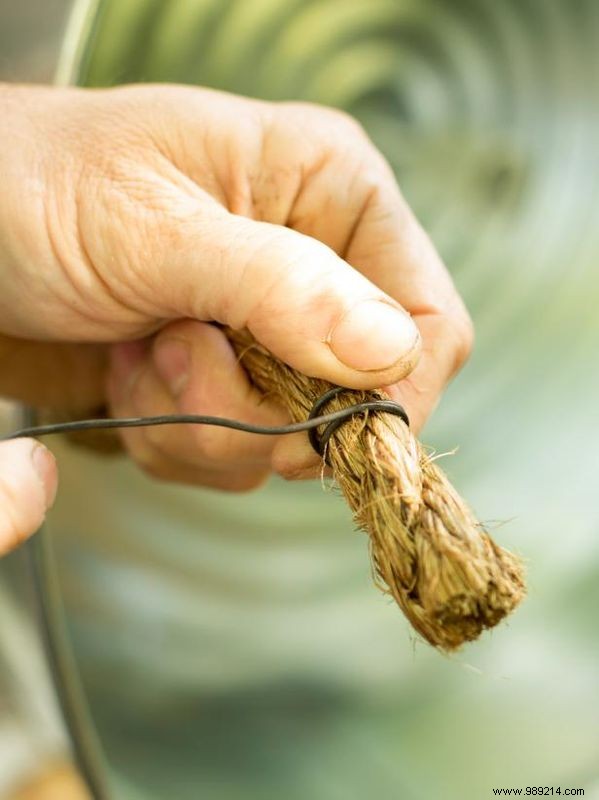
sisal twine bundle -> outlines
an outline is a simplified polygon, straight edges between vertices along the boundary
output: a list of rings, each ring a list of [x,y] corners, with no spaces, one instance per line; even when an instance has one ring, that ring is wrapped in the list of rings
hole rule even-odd
[[[493,627],[515,608],[525,595],[522,564],[516,556],[498,546],[475,518],[443,473],[423,449],[401,418],[376,411],[368,411],[345,422],[330,438],[326,454],[335,478],[353,513],[355,523],[369,535],[375,581],[382,590],[393,597],[417,632],[442,651],[451,651],[476,638],[484,629]],[[227,329],[227,334],[251,380],[263,392],[288,411],[294,422],[306,419],[317,399],[332,387],[329,382],[305,376],[277,359],[254,340],[249,332]],[[330,413],[364,401],[387,399],[381,391],[356,391],[348,389],[330,401],[320,413]]]

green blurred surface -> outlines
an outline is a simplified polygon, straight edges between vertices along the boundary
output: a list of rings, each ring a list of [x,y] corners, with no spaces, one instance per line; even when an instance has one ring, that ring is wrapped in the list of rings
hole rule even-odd
[[[371,588],[364,537],[355,533],[340,500],[316,484],[295,486],[275,481],[256,495],[236,497],[155,485],[124,463],[116,466],[61,448],[62,495],[52,517],[73,638],[96,720],[113,769],[147,798],[230,800],[363,800],[370,797],[483,800],[497,787],[537,785],[585,788],[587,797],[599,797],[599,692],[597,434],[599,327],[597,105],[599,3],[586,0],[106,0],[86,23],[85,47],[77,49],[71,31],[71,77],[92,86],[147,80],[184,81],[272,99],[300,98],[344,107],[359,117],[394,166],[403,190],[437,243],[474,317],[479,340],[472,362],[452,385],[424,437],[440,451],[461,447],[444,465],[484,520],[505,522],[494,531],[500,541],[524,554],[530,566],[530,598],[510,622],[451,661],[412,641],[400,613]]]
[[[61,41],[64,36],[65,19],[72,4],[70,0],[18,0],[0,0],[0,80],[9,81],[51,82]]]

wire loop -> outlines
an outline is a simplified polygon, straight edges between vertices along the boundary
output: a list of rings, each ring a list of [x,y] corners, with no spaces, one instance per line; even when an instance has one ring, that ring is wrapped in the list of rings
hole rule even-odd
[[[317,427],[313,427],[308,430],[308,437],[313,448],[319,456],[325,459],[326,463],[330,466],[328,458],[328,444],[332,435],[347,421],[356,415],[370,411],[383,411],[400,417],[409,428],[409,418],[403,406],[393,400],[375,400],[353,405],[347,408],[347,415],[338,417],[327,424],[323,432],[319,435]],[[327,404],[341,393],[349,390],[345,387],[333,387],[316,400],[308,417],[308,421],[319,417]]]
[[[148,417],[86,419],[26,427],[0,437],[0,442],[25,437],[38,437],[55,434],[123,428],[131,428],[178,424],[210,425],[258,434],[273,436],[308,431],[310,442],[318,455],[324,458],[327,445],[332,435],[342,424],[356,415],[371,411],[382,411],[399,416],[409,427],[409,419],[405,410],[400,404],[390,400],[376,400],[355,404],[333,412],[322,414],[321,412],[328,402],[343,391],[352,391],[342,387],[334,387],[317,399],[307,419],[299,422],[276,426],[262,426],[226,418],[191,414],[177,414]],[[318,435],[317,428],[326,425],[322,434]]]

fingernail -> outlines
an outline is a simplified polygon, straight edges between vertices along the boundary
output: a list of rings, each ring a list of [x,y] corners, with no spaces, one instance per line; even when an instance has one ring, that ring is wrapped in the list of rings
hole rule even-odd
[[[332,330],[327,340],[335,356],[346,366],[361,371],[376,371],[388,369],[407,356],[418,344],[420,337],[417,327],[408,314],[384,302],[372,300],[361,302],[346,313]]]
[[[164,380],[173,396],[178,397],[184,389],[188,381],[191,363],[191,350],[189,344],[182,339],[166,338],[155,345],[154,352],[154,361],[160,377]]]
[[[50,509],[54,503],[56,495],[58,482],[58,478],[55,458],[51,452],[42,444],[35,444],[31,457],[34,468],[44,489],[46,504],[46,509]]]

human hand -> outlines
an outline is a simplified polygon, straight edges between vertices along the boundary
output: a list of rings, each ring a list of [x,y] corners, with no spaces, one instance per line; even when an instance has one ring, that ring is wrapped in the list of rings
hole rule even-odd
[[[46,512],[53,505],[57,484],[57,473],[54,457],[43,445],[30,439],[21,439],[0,443],[0,558],[20,544],[41,526]]]
[[[230,416],[260,424],[280,424],[285,415],[252,387],[216,322],[250,329],[254,336],[280,358],[303,372],[354,388],[384,387],[405,405],[416,430],[424,422],[444,386],[468,354],[472,336],[470,320],[435,250],[402,199],[390,169],[356,123],[339,112],[303,104],[271,104],[195,88],[163,85],[127,87],[101,91],[12,87],[1,88],[0,163],[5,188],[0,201],[0,256],[3,272],[0,311],[0,354],[3,374],[0,393],[40,403],[84,409],[108,399],[114,416],[183,412]],[[169,428],[127,430],[121,434],[134,460],[159,478],[237,490],[258,486],[273,469],[289,478],[315,475],[318,463],[303,434],[276,440],[214,428]]]

